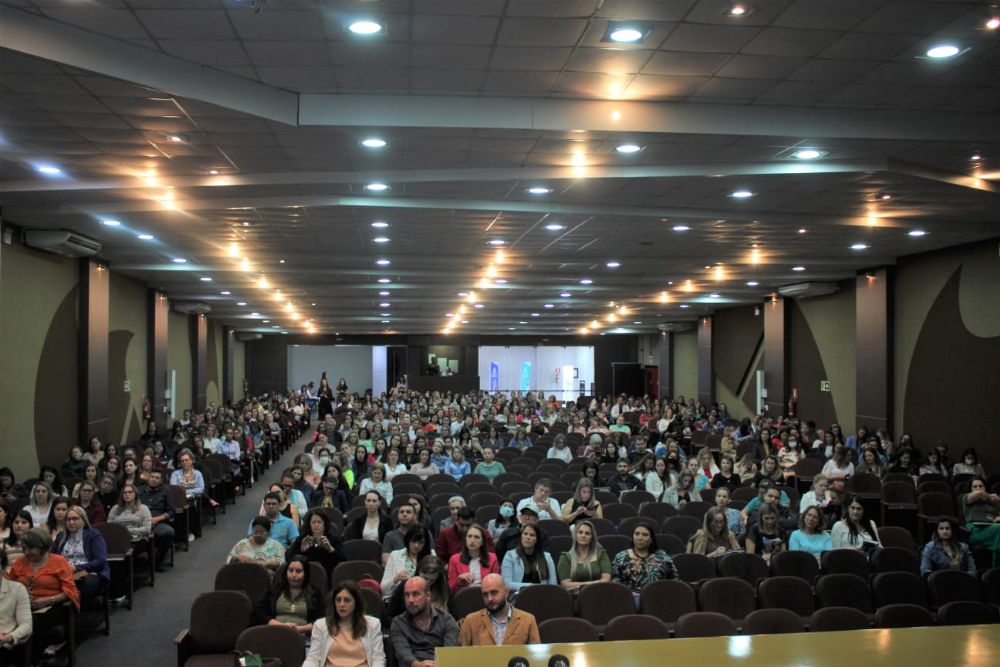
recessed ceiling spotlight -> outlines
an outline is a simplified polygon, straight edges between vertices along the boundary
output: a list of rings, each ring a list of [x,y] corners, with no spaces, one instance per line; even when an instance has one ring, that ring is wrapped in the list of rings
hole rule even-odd
[[[609,268],[613,269],[618,268],[621,266],[620,262],[616,261],[610,261],[606,263],[607,268]]]
[[[59,176],[63,174],[62,169],[53,165],[44,164],[36,166],[36,170],[40,173],[51,176]]]
[[[803,234],[807,233],[807,229],[805,228],[799,228],[798,231],[799,234]]]
[[[280,329],[280,326],[278,325],[272,325],[272,328],[275,329]]]
[[[376,264],[380,266],[386,266],[390,264],[390,260],[383,258],[376,260]]]
[[[379,307],[384,308],[388,308],[392,305],[388,302],[381,302],[380,304],[379,302]]]
[[[270,322],[270,320],[265,320],[267,319],[261,321],[263,322],[261,323],[265,324],[269,324]]]
[[[220,291],[220,294],[226,296],[230,295],[231,293],[231,291],[225,290],[224,291]]]
[[[248,302],[242,301],[236,303],[239,306],[246,306]]]
[[[117,220],[111,219],[106,219],[101,221],[103,225],[110,226],[120,226],[121,222]]]
[[[373,182],[365,185],[365,189],[371,192],[383,192],[389,190],[390,186],[384,183],[378,182]]]
[[[175,257],[172,261],[179,264],[187,263],[187,259],[179,257]]]
[[[615,150],[620,153],[627,154],[631,154],[639,152],[642,150],[642,147],[636,144],[632,144],[626,143],[617,146]]]
[[[249,221],[243,221],[242,224],[242,226],[247,227],[251,226],[251,222]]]
[[[720,298],[720,294],[716,293],[711,293],[707,296],[710,298],[717,299],[715,298]]]
[[[973,161],[981,161],[982,159],[982,155],[977,152],[970,156],[970,160]]]
[[[505,245],[505,241],[501,239],[493,239],[488,242],[490,246],[501,246]]]
[[[615,23],[609,24],[604,41],[610,41],[620,43],[637,43],[643,41],[649,31],[643,26],[633,24]]]
[[[1000,17],[992,16],[984,24],[986,29],[991,30],[997,30],[1000,26]]]
[[[391,279],[385,278],[379,278],[377,282],[382,284],[386,284],[392,281],[389,280]]]
[[[384,319],[380,321],[382,322],[380,323],[387,324],[391,323],[391,320],[387,319]]]
[[[748,11],[748,7],[740,3],[735,3],[726,11],[726,15],[734,17],[741,17],[747,15]]]
[[[314,306],[314,308],[317,304],[315,302],[311,302],[311,306]]]
[[[382,290],[384,291],[380,291],[379,294],[381,296],[388,296],[390,295],[390,291],[386,290]]]
[[[531,313],[531,316],[534,317],[540,317],[540,313],[534,312],[536,313]]]
[[[755,287],[759,285],[759,282],[757,281],[749,281],[745,284],[750,287]]]
[[[370,223],[373,228],[381,229],[389,227],[389,223],[384,221],[377,221]]]
[[[383,139],[376,137],[369,137],[361,141],[361,143],[364,147],[374,149],[382,148],[386,146],[387,142]]]
[[[567,292],[561,292],[559,296],[563,298],[569,298],[571,297],[571,293]]]
[[[510,331],[512,331],[516,330],[516,327],[508,327],[507,329]]]
[[[549,309],[554,308],[554,304],[549,303],[545,303],[543,307]]]
[[[461,320],[461,324],[467,324],[470,322],[467,320]]]
[[[908,232],[908,235],[912,237],[921,237],[927,235],[927,232],[923,230],[912,230]]]
[[[377,21],[369,19],[353,21],[348,27],[349,31],[355,34],[362,35],[370,35],[377,34],[383,30],[382,24]]]
[[[536,186],[528,188],[527,192],[531,194],[538,195],[542,195],[551,193],[552,189],[547,187],[541,186]]]
[[[580,284],[585,285],[591,285],[593,282],[593,280],[588,278],[584,278],[579,281]]]
[[[737,199],[744,199],[752,197],[756,194],[748,190],[738,190],[731,193],[730,197]]]
[[[378,244],[382,244],[387,243],[391,240],[387,237],[381,236],[383,237],[377,237],[373,238],[373,242]]]
[[[210,169],[209,172],[210,175],[217,175],[219,174],[219,170],[217,169]]]
[[[690,307],[688,304],[681,304],[679,307],[682,309],[686,309]]]
[[[284,264],[287,262],[283,259],[279,259],[279,264]]]
[[[212,282],[213,279],[210,277],[205,276],[200,278],[200,281],[205,282]]]
[[[484,304],[480,303],[475,303],[473,308],[480,309],[484,308]]]
[[[671,228],[676,232],[685,232],[690,230],[690,227],[686,225],[675,225]]]
[[[954,57],[960,54],[962,51],[959,47],[953,44],[941,44],[929,48],[926,52],[927,57],[935,59],[946,59]]]
[[[565,227],[560,224],[553,223],[545,226],[545,229],[549,231],[562,231]]]
[[[250,312],[250,317],[254,317],[255,318],[260,317],[260,313],[256,312],[252,312],[251,314]]]
[[[804,266],[796,266],[791,268],[793,269],[791,270],[798,272],[806,271]]]
[[[144,234],[139,234],[138,233],[137,238],[141,240],[153,240],[154,236],[150,234],[148,234],[142,233]]]
[[[380,313],[381,317],[389,317],[390,315],[390,313],[386,312]]]
[[[862,243],[856,243],[849,246],[853,250],[863,250],[868,249],[869,245]]]
[[[814,148],[804,148],[798,150],[792,154],[793,157],[800,160],[814,160],[824,156],[827,153]]]
[[[519,321],[520,326],[521,325],[525,325],[529,323],[526,321]]]
[[[508,283],[507,279],[499,278],[494,280],[494,283],[499,285],[503,285]]]
[[[168,141],[172,143],[183,143],[184,139],[181,135],[167,135]]]

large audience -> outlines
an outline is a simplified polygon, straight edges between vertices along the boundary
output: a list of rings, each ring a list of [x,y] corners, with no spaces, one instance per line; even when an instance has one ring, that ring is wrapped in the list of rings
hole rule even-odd
[[[226,563],[257,564],[269,573],[267,592],[253,601],[255,624],[289,626],[309,642],[304,665],[429,665],[441,646],[538,643],[542,638],[534,616],[517,605],[532,585],[556,585],[576,597],[593,584],[619,583],[630,592],[636,610],[644,610],[643,594],[656,582],[685,577],[677,554],[695,555],[720,563],[732,553],[753,554],[769,565],[786,551],[804,552],[820,563],[829,551],[852,550],[869,560],[886,547],[887,526],[877,500],[883,484],[904,483],[913,496],[944,491],[955,501],[954,511],[912,522],[917,534],[930,533],[918,553],[921,574],[956,569],[973,575],[1000,562],[1000,479],[988,477],[973,447],[965,447],[953,462],[948,442],[919,446],[908,433],[894,440],[886,430],[860,427],[853,434],[792,416],[732,418],[725,404],[704,405],[692,399],[618,396],[562,401],[533,392],[444,394],[410,391],[403,383],[380,396],[350,392],[343,378],[334,388],[324,374],[317,387],[245,399],[237,405],[186,413],[163,434],[152,421],[139,441],[119,446],[94,439],[70,449],[66,461],[40,467],[37,477],[19,484],[10,468],[0,468],[0,529],[5,573],[0,598],[15,601],[0,608],[0,656],[7,660],[35,633],[35,649],[53,654],[61,648],[51,609],[81,609],[109,594],[108,550],[101,524],[119,524],[158,573],[169,568],[175,550],[200,536],[202,522],[258,479],[300,437],[307,444],[267,491],[256,516],[231,548]],[[461,615],[468,605],[469,594],[480,598],[477,611]],[[383,608],[373,609],[365,589],[382,598]],[[362,574],[349,566],[364,559],[372,566]]]

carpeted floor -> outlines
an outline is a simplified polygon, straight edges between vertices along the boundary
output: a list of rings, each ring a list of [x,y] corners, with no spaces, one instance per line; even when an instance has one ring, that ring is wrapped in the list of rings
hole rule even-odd
[[[100,631],[84,630],[77,649],[77,664],[81,667],[105,667],[110,664],[150,667],[177,667],[174,639],[189,623],[190,605],[200,592],[213,591],[215,574],[234,544],[246,534],[247,527],[257,511],[269,484],[277,481],[281,471],[292,463],[294,456],[302,451],[308,438],[308,433],[266,471],[245,497],[240,495],[236,504],[227,506],[227,514],[218,513],[218,524],[213,526],[207,516],[202,538],[191,544],[189,552],[177,551],[174,567],[156,577],[155,589],[145,586],[136,590],[134,608],[131,612],[124,605],[111,612],[111,636],[104,636]],[[65,664],[64,656],[42,663],[47,666]]]

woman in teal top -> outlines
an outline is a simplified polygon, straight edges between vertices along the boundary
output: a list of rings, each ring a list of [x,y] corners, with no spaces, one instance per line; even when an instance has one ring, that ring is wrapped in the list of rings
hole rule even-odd
[[[823,551],[832,550],[833,546],[830,534],[822,529],[823,523],[821,510],[816,506],[811,506],[805,509],[800,518],[800,528],[792,533],[789,540],[789,551],[801,550],[811,553],[818,561]]]

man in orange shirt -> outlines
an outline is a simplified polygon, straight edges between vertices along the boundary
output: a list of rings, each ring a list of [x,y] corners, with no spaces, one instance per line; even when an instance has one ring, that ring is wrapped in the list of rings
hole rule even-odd
[[[535,617],[528,612],[516,609],[508,602],[508,591],[502,576],[498,574],[488,574],[482,579],[481,588],[486,608],[468,615],[461,622],[459,640],[460,646],[479,646],[536,644],[541,642]]]

